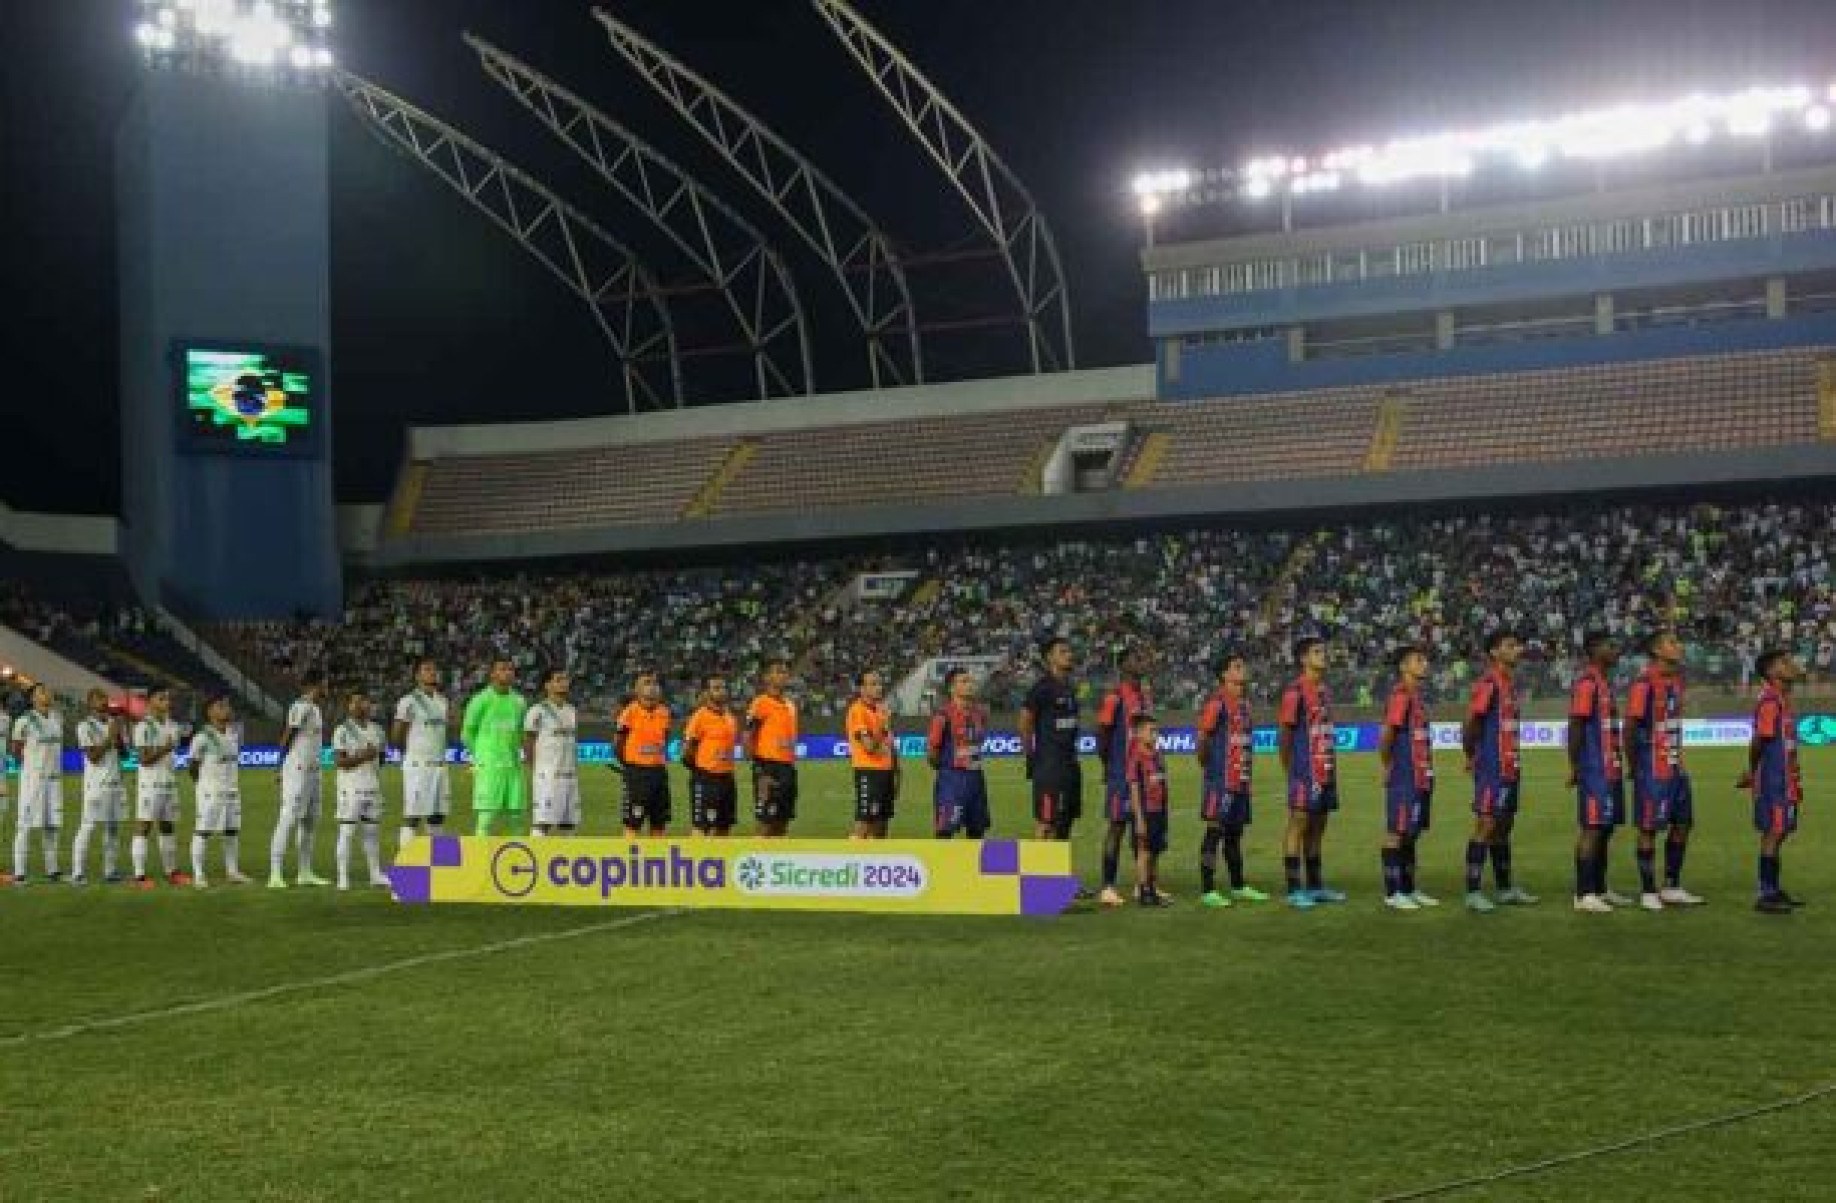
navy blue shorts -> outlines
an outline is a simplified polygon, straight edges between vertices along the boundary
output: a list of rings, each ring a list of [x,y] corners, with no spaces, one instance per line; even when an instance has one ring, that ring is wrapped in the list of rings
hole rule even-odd
[[[1787,836],[1795,833],[1798,827],[1799,804],[1784,798],[1756,797],[1754,804],[1754,822],[1756,830],[1763,835]]]
[[[1411,838],[1429,830],[1431,819],[1432,790],[1386,790],[1386,833]]]
[[[1634,783],[1635,822],[1640,831],[1651,832],[1678,826],[1690,826],[1693,822],[1693,791],[1688,774],[1679,773],[1667,779],[1652,778],[1641,774]]]
[[[1625,823],[1623,783],[1611,783],[1597,777],[1582,775],[1577,782],[1577,823],[1581,828],[1589,830],[1607,830]]]
[[[965,832],[972,838],[980,838],[991,826],[990,810],[985,778],[982,772],[946,769],[939,771],[934,788],[934,832],[940,837],[949,837]]]
[[[1201,816],[1206,822],[1219,827],[1248,827],[1252,821],[1252,803],[1250,790],[1229,791],[1221,781],[1208,780],[1204,783],[1201,804]]]
[[[1336,783],[1318,787],[1303,781],[1290,781],[1288,795],[1288,806],[1290,811],[1312,814],[1327,814],[1340,809]]]
[[[1491,779],[1475,779],[1473,813],[1479,817],[1511,818],[1516,815],[1519,805],[1519,783],[1515,781],[1507,782]]]

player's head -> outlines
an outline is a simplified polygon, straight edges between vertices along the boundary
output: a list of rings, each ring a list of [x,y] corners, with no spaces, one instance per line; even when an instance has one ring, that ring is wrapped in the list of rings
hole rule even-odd
[[[1130,644],[1123,648],[1118,659],[1119,670],[1125,678],[1138,679],[1149,671],[1152,661],[1152,651],[1144,644]]]
[[[1585,634],[1583,640],[1583,653],[1588,662],[1603,669],[1610,669],[1618,663],[1621,654],[1618,643],[1610,633],[1602,630],[1594,630]]]
[[[957,702],[968,702],[975,698],[977,690],[975,677],[968,669],[960,667],[948,669],[944,678],[945,695]]]
[[[1225,652],[1216,659],[1214,666],[1219,681],[1223,684],[1239,688],[1247,685],[1248,675],[1248,658],[1241,652],[1233,649]]]
[[[1669,670],[1673,670],[1681,665],[1684,655],[1682,642],[1676,631],[1669,629],[1660,629],[1649,634],[1645,640],[1643,649],[1646,657]]]
[[[1296,662],[1303,670],[1315,673],[1323,673],[1327,665],[1327,646],[1324,637],[1315,634],[1301,636],[1294,644],[1294,654]]]
[[[164,687],[154,687],[148,691],[146,697],[148,714],[155,719],[164,720],[169,717],[171,710],[171,697],[170,690]]]
[[[220,728],[228,725],[234,715],[228,696],[219,694],[211,697],[206,704],[205,711],[206,718],[209,723]]]
[[[32,687],[29,694],[30,703],[33,708],[41,712],[48,712],[52,706],[53,698],[51,689],[42,682]]]
[[[631,693],[634,700],[645,705],[653,705],[658,702],[662,695],[662,691],[659,672],[649,668],[641,668],[634,674]]]
[[[1138,743],[1151,744],[1158,738],[1158,721],[1156,716],[1150,712],[1143,711],[1131,720],[1131,735]]]
[[[870,702],[877,702],[884,698],[885,692],[884,677],[878,671],[868,670],[858,675],[857,682],[857,690],[863,699]]]
[[[1427,677],[1429,666],[1429,657],[1426,649],[1420,645],[1406,645],[1397,649],[1391,656],[1394,669],[1400,677],[1412,683],[1418,683]]]
[[[781,657],[774,657],[764,663],[761,675],[763,686],[767,692],[780,693],[788,687],[791,675],[789,661]]]
[[[417,686],[425,691],[434,691],[440,683],[440,673],[436,661],[431,658],[423,658],[417,662],[414,675]]]
[[[310,671],[302,678],[301,691],[303,697],[316,703],[322,699],[327,689],[327,682],[326,675],[321,671]]]
[[[703,684],[704,699],[708,705],[717,708],[725,707],[730,701],[730,685],[725,675],[716,673],[706,677]]]
[[[351,690],[347,696],[345,706],[346,713],[351,720],[360,723],[369,722],[373,712],[373,705],[371,700],[363,690]]]
[[[110,709],[109,697],[106,690],[93,686],[86,694],[86,705],[91,714],[100,717],[106,716]]]
[[[508,657],[497,657],[490,662],[488,679],[491,687],[502,693],[507,693],[513,688],[516,677],[516,669],[514,664]]]
[[[565,701],[568,697],[571,686],[571,677],[566,669],[557,667],[548,670],[543,679],[543,689],[545,697],[552,701],[559,702]]]
[[[1487,637],[1484,645],[1486,655],[1493,663],[1506,668],[1514,667],[1520,660],[1523,652],[1523,643],[1516,632],[1507,628],[1501,628],[1491,632]]]
[[[1054,636],[1046,640],[1041,649],[1041,659],[1047,671],[1057,675],[1069,673],[1075,665],[1075,654],[1068,639]]]
[[[1805,675],[1804,670],[1790,651],[1782,648],[1772,648],[1761,653],[1755,662],[1756,670],[1761,678],[1777,686],[1788,686],[1802,680]]]

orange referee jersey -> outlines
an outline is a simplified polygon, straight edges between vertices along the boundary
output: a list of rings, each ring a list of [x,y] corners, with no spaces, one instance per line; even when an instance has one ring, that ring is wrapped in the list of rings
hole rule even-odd
[[[696,745],[691,767],[700,772],[730,776],[735,770],[735,748],[739,734],[738,718],[731,709],[716,710],[703,705],[693,713],[684,731],[684,740]]]
[[[865,770],[889,770],[894,767],[895,751],[892,741],[889,714],[884,705],[857,698],[849,707],[845,718],[853,768]],[[876,742],[881,746],[879,752],[869,752],[868,742]]]
[[[748,726],[756,730],[755,755],[759,759],[789,764],[797,760],[798,718],[795,703],[786,698],[775,698],[768,694],[761,694],[752,701],[747,713]]]
[[[658,704],[648,708],[634,701],[625,707],[616,720],[617,733],[624,739],[621,763],[636,767],[664,767],[666,762],[671,716],[667,706]]]

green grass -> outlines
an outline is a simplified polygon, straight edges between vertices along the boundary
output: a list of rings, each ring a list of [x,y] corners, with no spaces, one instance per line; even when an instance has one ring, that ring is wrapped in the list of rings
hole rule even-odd
[[[698,913],[63,1039],[0,1045],[0,1200],[662,1199],[1366,1199],[1562,1153],[1793,1094],[1836,1079],[1836,894],[1827,891],[1836,755],[1811,755],[1805,833],[1788,848],[1786,882],[1814,904],[1790,919],[1750,912],[1753,845],[1745,798],[1732,790],[1738,752],[1695,753],[1700,825],[1687,879],[1712,902],[1700,912],[1577,917],[1567,907],[1573,806],[1555,756],[1532,757],[1517,862],[1543,907],[1477,919],[1455,910],[1393,916],[1378,909],[1375,760],[1349,759],[1347,803],[1328,842],[1328,875],[1353,893],[1348,907],[1302,915],[1276,907],[1215,913],[1198,909],[1189,761],[1176,765],[1186,817],[1176,826],[1166,879],[1181,901],[1171,913],[1079,913],[1051,922]],[[396,907],[381,896],[223,889],[143,895],[95,887],[0,895],[0,1039],[617,918],[615,913]],[[1827,1198],[1834,1100],[1456,1196],[1473,1200]],[[1467,783],[1450,760],[1423,860],[1427,890],[1457,898]],[[841,834],[849,817],[845,768],[807,768],[804,834]],[[273,775],[249,772],[245,869],[262,868],[273,809]],[[1276,885],[1280,811],[1265,801],[1250,844],[1252,877]],[[1025,829],[1022,783],[1007,764],[996,768],[999,831]],[[610,830],[612,777],[594,774],[591,830]],[[909,800],[897,834],[922,836],[927,816]],[[1615,884],[1632,885],[1629,839],[1620,841]],[[1085,822],[1079,867],[1093,867],[1096,824]],[[329,873],[332,831],[320,834],[319,871]]]

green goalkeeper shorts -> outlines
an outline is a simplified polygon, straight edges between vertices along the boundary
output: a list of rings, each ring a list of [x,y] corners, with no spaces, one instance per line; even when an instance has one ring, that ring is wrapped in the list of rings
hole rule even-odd
[[[526,810],[526,797],[523,772],[518,768],[478,769],[474,777],[473,810],[519,812]]]

